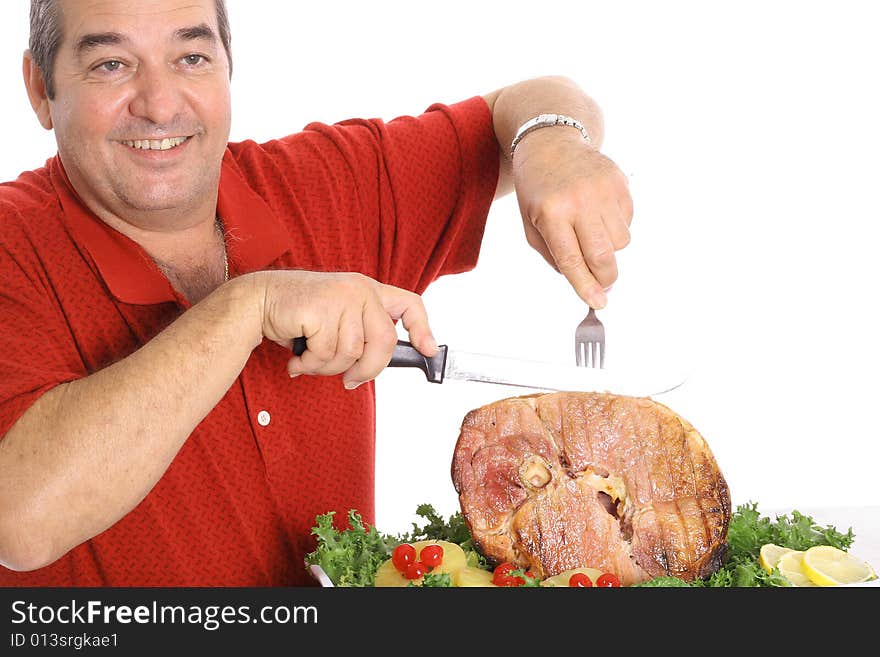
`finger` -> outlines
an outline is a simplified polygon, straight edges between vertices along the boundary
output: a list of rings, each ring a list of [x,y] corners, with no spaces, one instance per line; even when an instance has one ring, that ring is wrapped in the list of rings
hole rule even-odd
[[[632,205],[627,195],[625,198],[618,198],[611,207],[606,207],[601,213],[606,232],[610,238],[615,251],[625,248],[630,243],[630,232],[629,227],[632,217]]]
[[[523,222],[524,226],[527,243],[543,257],[548,264],[558,273],[559,270],[553,257],[543,238],[530,222]]]
[[[410,341],[419,352],[429,357],[435,355],[438,349],[436,340],[430,327],[426,310],[421,296],[407,290],[384,284],[377,284],[376,290],[380,303],[392,320],[401,320],[408,333]]]
[[[578,235],[570,222],[558,222],[536,223],[552,256],[557,268],[566,278],[581,298],[594,308],[603,308],[606,302],[605,292],[587,265],[581,247]]]
[[[315,374],[327,363],[333,359],[336,353],[339,334],[339,324],[337,322],[331,326],[324,325],[310,333],[308,330],[304,331],[307,341],[307,349],[301,356],[292,358],[288,363],[288,372],[292,377],[301,374]]]
[[[617,280],[618,272],[614,246],[602,218],[594,216],[576,223],[576,231],[581,252],[593,277],[603,289],[610,287]]]
[[[327,376],[335,375],[346,371],[361,358],[364,350],[365,335],[360,305],[344,310],[340,318],[337,333],[336,350],[332,357],[314,370],[312,374]]]
[[[627,192],[618,196],[618,206],[620,211],[620,215],[628,227],[631,226],[634,214],[634,209],[631,195]]]
[[[376,302],[366,304],[363,309],[362,324],[364,333],[363,346],[363,351],[359,359],[343,373],[343,382],[346,389],[353,389],[365,382],[374,379],[389,363],[398,338],[391,318],[376,297]]]

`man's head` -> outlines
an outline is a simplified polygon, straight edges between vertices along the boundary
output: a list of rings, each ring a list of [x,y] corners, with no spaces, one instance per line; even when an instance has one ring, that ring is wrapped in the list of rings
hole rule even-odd
[[[31,103],[42,125],[55,131],[59,154],[74,187],[86,203],[102,217],[114,216],[135,224],[143,222],[154,228],[156,216],[196,216],[216,201],[220,165],[228,137],[231,118],[229,86],[231,68],[229,28],[224,0],[32,0],[30,49],[24,54],[24,75]]]
[[[29,49],[34,61],[42,73],[48,98],[54,99],[54,87],[53,74],[54,62],[62,39],[63,31],[60,0],[31,0]],[[225,0],[215,0],[215,6],[219,36],[229,61],[230,75],[232,71],[231,34]]]

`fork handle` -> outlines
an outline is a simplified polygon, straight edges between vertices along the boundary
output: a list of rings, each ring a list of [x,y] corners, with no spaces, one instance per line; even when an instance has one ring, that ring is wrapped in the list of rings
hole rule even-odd
[[[408,367],[420,369],[425,375],[427,380],[434,383],[443,383],[446,360],[448,349],[446,345],[439,345],[437,354],[432,357],[427,357],[420,353],[409,341],[398,340],[394,348],[388,367]],[[293,344],[293,353],[299,357],[307,350],[307,340],[303,335],[294,339]]]

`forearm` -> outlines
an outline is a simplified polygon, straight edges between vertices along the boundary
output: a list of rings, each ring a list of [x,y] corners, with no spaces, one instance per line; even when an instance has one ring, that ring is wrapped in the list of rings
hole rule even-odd
[[[0,563],[29,569],[50,563],[80,543],[105,530],[134,508],[160,479],[191,432],[225,394],[262,338],[258,292],[253,277],[241,277],[222,287],[186,313],[138,351],[91,376],[58,386],[44,394],[17,422],[0,444]]]
[[[580,121],[585,126],[593,148],[600,149],[604,138],[604,128],[601,110],[593,100],[571,80],[563,77],[541,77],[514,84],[484,96],[493,116],[493,126],[500,150],[500,173],[496,198],[513,190],[510,145],[519,127],[527,121],[542,113],[564,114]],[[537,137],[542,140],[548,132],[554,133],[554,138],[583,139],[578,131],[572,127],[558,126],[532,132],[522,141],[523,145]]]

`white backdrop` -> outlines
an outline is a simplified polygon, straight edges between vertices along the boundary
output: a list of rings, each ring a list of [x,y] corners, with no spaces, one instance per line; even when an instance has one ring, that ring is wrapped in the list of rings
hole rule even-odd
[[[762,509],[878,504],[878,371],[880,367],[876,309],[880,208],[876,193],[880,150],[877,21],[868,2],[466,2],[450,0],[431,9],[415,2],[334,2],[330,11],[315,3],[229,0],[235,61],[233,139],[267,139],[298,130],[308,122],[419,113],[434,101],[452,102],[534,76],[560,73],[577,81],[604,108],[607,152],[629,177],[635,206],[631,245],[620,254],[620,276],[600,317],[607,328],[608,366],[665,366],[676,360],[691,372],[685,386],[659,399],[689,419],[707,439],[729,483],[734,502],[757,501]],[[513,196],[493,205],[478,268],[472,272],[439,280],[424,296],[438,341],[460,349],[558,361],[571,361],[574,328],[586,310],[565,281],[525,244]],[[429,502],[445,515],[459,509],[448,469],[463,415],[481,404],[525,391],[477,384],[429,384],[414,370],[387,370],[378,379],[377,525],[389,533],[408,530],[418,503]],[[27,38],[27,1],[0,2],[0,90],[4,148],[0,152],[0,180],[9,180],[55,153],[53,136],[40,129],[28,106],[20,75],[20,57]]]

